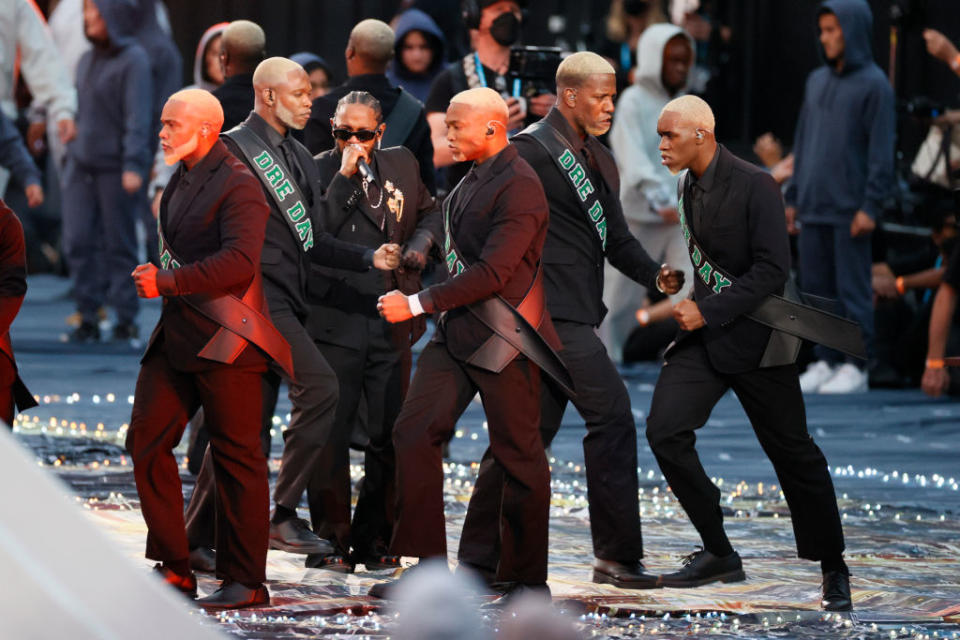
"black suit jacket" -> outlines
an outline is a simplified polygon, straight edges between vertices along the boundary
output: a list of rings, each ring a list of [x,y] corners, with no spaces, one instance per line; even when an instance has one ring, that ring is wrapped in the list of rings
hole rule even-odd
[[[451,208],[452,234],[460,253],[469,264],[463,272],[423,291],[419,298],[425,312],[447,311],[435,338],[445,341],[450,352],[456,359],[467,360],[493,333],[464,306],[498,294],[515,307],[521,302],[530,288],[541,258],[549,214],[546,198],[537,175],[511,144],[497,155],[471,170],[476,176],[467,175],[460,187],[448,197],[454,203]],[[547,312],[539,331],[554,350],[562,347]]]
[[[199,313],[178,297],[182,295],[199,293],[244,295],[258,268],[269,211],[259,182],[242,162],[229,153],[225,145],[218,141],[204,158],[189,171],[178,170],[165,188],[161,200],[159,213],[165,237],[182,266],[172,271],[172,288],[158,279],[163,300],[161,317],[151,336],[144,358],[161,345],[174,369],[196,371],[228,365],[196,357],[220,326]],[[261,362],[266,356],[249,343],[233,364],[246,365]],[[172,195],[182,186],[183,192],[177,195],[175,209],[169,206]],[[259,310],[269,317],[265,299],[261,300]]]
[[[350,77],[341,85],[330,90],[327,94],[316,99],[313,104],[310,118],[304,130],[304,143],[311,152],[316,154],[335,148],[330,123],[336,109],[337,102],[350,91],[365,91],[370,93],[380,102],[385,121],[390,116],[399,99],[400,89],[392,85],[385,74],[365,74]],[[403,143],[417,158],[422,180],[432,194],[436,192],[435,175],[433,164],[433,147],[430,129],[426,119],[426,112],[421,108],[412,129]]]
[[[521,133],[511,139],[521,157],[527,161],[540,178],[550,207],[550,220],[543,256],[547,303],[552,318],[598,326],[608,311],[602,301],[604,281],[604,259],[609,260],[612,265],[629,277],[649,288],[655,288],[659,267],[628,229],[619,199],[619,174],[613,157],[609,150],[593,136],[581,139],[555,107],[542,121],[558,131],[566,140],[580,163],[588,166],[582,151],[585,147],[597,164],[592,176],[607,221],[605,250],[595,226],[578,202],[569,180],[559,169],[544,147],[532,136]]]
[[[319,207],[321,191],[319,174],[312,156],[303,145],[288,136],[292,145],[304,179],[301,187],[311,218],[314,246],[308,253],[303,250],[302,241],[289,226],[285,216],[264,184],[257,178],[270,209],[261,259],[264,287],[271,311],[289,310],[302,320],[307,317],[306,287],[311,261],[358,271],[366,270],[370,266],[372,253],[363,247],[339,241],[326,231],[326,225]],[[252,111],[241,126],[248,127],[269,146],[274,157],[283,157],[281,152],[270,140],[283,138],[258,115]],[[253,171],[252,167],[234,142],[229,137],[223,137],[225,145]]]
[[[253,73],[238,74],[225,79],[222,85],[213,90],[213,94],[220,102],[224,112],[224,122],[221,130],[227,131],[245,120],[254,106],[255,94],[252,81]]]
[[[693,296],[707,325],[699,330],[712,365],[722,373],[741,373],[758,367],[770,337],[771,329],[742,316],[753,310],[770,293],[782,294],[790,269],[789,241],[786,230],[783,201],[779,187],[770,175],[758,167],[740,159],[721,146],[715,160],[716,165],[713,183],[703,196],[703,214],[699,227],[693,226],[693,232],[706,254],[736,280],[717,294],[695,270],[692,275],[694,282]],[[693,224],[693,212],[685,197],[685,213],[688,223]],[[686,175],[680,182],[681,190],[688,179]]]
[[[346,178],[339,173],[342,157],[336,148],[315,156],[321,182],[327,188],[319,206],[330,233],[339,239],[375,249],[385,242],[403,245],[416,235],[426,235],[435,246],[443,240],[443,225],[437,202],[420,178],[418,162],[406,147],[394,147],[374,151],[370,165],[382,190],[386,185],[379,211],[383,212],[384,230],[380,230],[380,219],[363,193],[359,177]],[[307,294],[312,305],[307,327],[315,339],[354,349],[362,344],[366,323],[358,322],[357,315],[377,317],[376,303],[378,296],[394,288],[408,294],[421,290],[420,272],[398,269],[390,272],[358,273],[332,267],[313,265]],[[410,321],[389,325],[391,337],[398,348],[406,348],[420,337],[425,329],[425,315]],[[398,208],[395,213],[390,208],[391,200]],[[403,196],[402,205],[396,196],[398,192]]]

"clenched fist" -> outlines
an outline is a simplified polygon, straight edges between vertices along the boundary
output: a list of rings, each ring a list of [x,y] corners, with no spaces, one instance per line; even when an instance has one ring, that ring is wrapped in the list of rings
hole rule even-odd
[[[685,280],[685,276],[683,271],[678,270],[671,268],[668,264],[663,264],[657,278],[657,283],[662,292],[671,295],[676,293],[683,287]]]
[[[373,266],[378,269],[383,270],[391,270],[395,269],[400,265],[401,253],[399,245],[391,243],[381,245],[375,252],[373,259]]]
[[[697,305],[693,300],[685,299],[680,302],[673,307],[673,316],[682,330],[689,331],[693,331],[705,326],[705,321]]]
[[[151,263],[138,265],[131,274],[133,276],[138,296],[142,298],[154,298],[160,295],[158,290],[157,277],[158,270],[156,266]]]
[[[394,290],[382,296],[378,299],[378,311],[382,317],[391,323],[399,323],[411,319],[413,315],[409,304],[408,297],[398,290]]]

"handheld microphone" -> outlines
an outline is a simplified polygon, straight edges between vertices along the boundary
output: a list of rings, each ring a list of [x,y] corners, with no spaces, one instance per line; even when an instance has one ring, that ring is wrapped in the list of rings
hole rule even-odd
[[[360,158],[357,163],[357,167],[358,171],[363,179],[369,183],[376,183],[376,179],[371,169],[367,163],[363,158]]]

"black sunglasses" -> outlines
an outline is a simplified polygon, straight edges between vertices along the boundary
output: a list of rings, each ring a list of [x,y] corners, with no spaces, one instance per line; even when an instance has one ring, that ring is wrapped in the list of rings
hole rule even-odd
[[[365,142],[372,140],[377,134],[377,130],[357,130],[355,131],[343,128],[337,128],[332,131],[334,138],[341,141],[348,141],[350,138],[355,136],[358,141]]]

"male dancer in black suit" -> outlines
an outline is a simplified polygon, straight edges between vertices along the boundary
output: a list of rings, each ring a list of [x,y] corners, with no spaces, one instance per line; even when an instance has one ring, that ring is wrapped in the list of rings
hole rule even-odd
[[[24,234],[21,222],[12,210],[0,198],[0,421],[12,428],[17,409],[21,411],[38,405],[19,376],[9,333],[10,327],[18,313],[27,290],[26,273],[26,256]]]
[[[199,602],[210,608],[233,608],[270,603],[264,582],[267,545],[268,495],[267,466],[259,441],[262,377],[270,357],[289,369],[290,348],[270,321],[258,268],[269,209],[257,180],[218,138],[224,115],[218,101],[207,91],[192,88],[172,95],[162,111],[161,144],[168,163],[182,162],[161,198],[159,218],[161,269],[152,264],[138,265],[133,274],[139,297],[164,297],[163,311],[142,360],[126,447],[131,452],[142,513],[148,527],[146,556],[161,562],[154,567],[168,584],[195,597],[198,583],[189,566],[181,484],[173,451],[179,442],[188,418],[202,405],[210,435],[211,466],[216,480],[217,575],[224,579],[220,589]]]
[[[328,231],[341,240],[375,248],[388,241],[405,247],[401,268],[393,271],[356,273],[317,265],[313,266],[307,293],[312,309],[306,326],[322,354],[338,376],[340,394],[332,434],[307,490],[314,533],[334,541],[335,554],[308,556],[306,566],[348,571],[361,562],[368,569],[398,568],[400,558],[387,553],[392,529],[395,466],[393,462],[392,430],[410,379],[411,346],[425,331],[424,315],[391,326],[377,315],[376,298],[394,288],[411,295],[421,289],[420,274],[431,246],[443,237],[442,220],[436,203],[422,179],[416,157],[405,147],[378,148],[386,127],[379,101],[368,92],[354,90],[341,97],[329,122],[337,147],[316,156],[321,183],[327,187],[322,204]],[[366,406],[366,434],[364,475],[351,527],[351,484],[349,472],[349,448],[362,397]],[[373,178],[362,178],[356,167],[361,159],[368,163]]]
[[[638,495],[636,428],[626,387],[595,332],[607,311],[602,301],[605,259],[639,284],[673,294],[683,285],[683,272],[658,266],[629,232],[619,203],[619,175],[610,151],[595,138],[610,130],[617,82],[614,69],[603,57],[584,51],[566,58],[556,72],[558,100],[547,116],[513,138],[512,143],[539,176],[549,201],[550,217],[543,258],[548,310],[563,344],[562,359],[573,379],[576,396],[572,396],[548,377],[542,380],[540,428],[544,446],[549,446],[558,430],[569,399],[587,423],[584,450],[594,555],[593,580],[628,588],[656,588],[658,576],[646,573],[641,561],[643,554]],[[480,468],[458,552],[458,560],[490,578],[496,565],[499,537],[497,529],[489,526],[490,514],[496,513],[503,474],[487,451]]]
[[[679,188],[681,230],[688,244],[695,273],[694,296],[675,305],[674,314],[682,330],[669,350],[655,389],[647,425],[647,437],[667,481],[703,540],[704,549],[689,555],[680,571],[660,576],[663,587],[693,587],[716,581],[733,582],[745,579],[742,564],[724,532],[719,490],[704,471],[695,448],[695,431],[705,424],[713,407],[728,389],[732,389],[743,405],[763,449],[772,462],[790,509],[799,557],[822,562],[822,606],[828,610],[849,610],[851,606],[848,571],[842,556],[844,540],[834,489],[825,457],[808,434],[794,348],[786,348],[779,334],[747,317],[769,294],[781,294],[788,277],[790,256],[780,189],[767,173],[716,145],[713,114],[706,102],[694,96],[684,96],[666,104],[657,123],[663,164],[674,173],[687,169]]]
[[[547,593],[547,540],[549,497],[549,470],[539,434],[541,355],[557,356],[545,347],[540,352],[528,347],[541,342],[524,342],[524,351],[509,347],[525,336],[560,345],[544,305],[540,261],[550,211],[538,177],[507,140],[508,109],[501,96],[489,88],[475,88],[455,95],[446,114],[447,139],[456,160],[474,162],[469,172],[444,203],[445,237],[443,251],[451,278],[410,297],[395,290],[380,298],[381,313],[389,322],[403,322],[422,313],[444,312],[433,340],[423,351],[392,435],[396,449],[398,508],[390,550],[397,555],[446,558],[446,533],[443,504],[442,447],[472,398],[479,391],[489,425],[491,457],[502,470],[503,481],[499,488],[499,506],[485,526],[501,529],[502,540],[495,578],[509,591],[529,589]],[[511,308],[522,314],[528,323],[515,323]],[[508,322],[496,322],[496,311],[505,311]],[[377,587],[371,594],[383,595]]]
[[[372,266],[388,270],[399,266],[399,247],[385,244],[376,250],[339,241],[326,232],[319,210],[319,178],[311,154],[290,135],[290,129],[302,128],[310,114],[310,79],[300,65],[286,58],[268,58],[254,71],[255,107],[245,122],[223,136],[226,147],[245,163],[259,180],[270,209],[260,262],[271,319],[293,349],[293,374],[274,368],[265,378],[265,405],[274,403],[281,376],[288,384],[292,408],[290,424],[283,433],[284,444],[283,457],[274,490],[275,509],[270,522],[270,547],[296,553],[332,553],[330,544],[316,536],[295,512],[331,432],[338,395],[338,383],[334,372],[317,349],[305,328],[307,314],[306,285],[311,261],[363,272]],[[186,515],[191,550],[213,546],[213,494],[210,475],[201,471]]]

